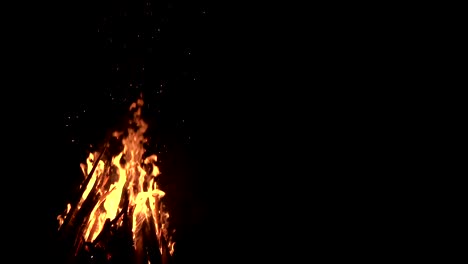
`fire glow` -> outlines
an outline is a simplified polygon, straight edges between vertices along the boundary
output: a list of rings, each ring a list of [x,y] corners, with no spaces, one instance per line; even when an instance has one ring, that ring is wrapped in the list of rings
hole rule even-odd
[[[104,153],[109,151],[109,142],[101,152],[90,153],[85,164],[79,164],[85,178],[80,186],[80,197],[74,202],[68,203],[65,212],[57,217],[59,224],[59,231],[65,229],[71,230],[75,238],[73,244],[75,255],[87,245],[91,245],[105,247],[106,245],[100,242],[102,237],[126,228],[131,235],[131,241],[136,259],[145,259],[145,263],[152,262],[150,257],[141,257],[149,246],[157,246],[163,263],[168,263],[167,259],[174,254],[174,243],[168,231],[169,215],[162,200],[166,193],[158,187],[157,179],[160,174],[156,155],[145,155],[144,145],[147,141],[145,134],[148,127],[141,115],[143,100],[140,98],[129,107],[133,117],[126,132],[114,132],[112,136],[123,145],[123,150],[116,155],[105,157]],[[149,240],[148,237],[155,237]]]

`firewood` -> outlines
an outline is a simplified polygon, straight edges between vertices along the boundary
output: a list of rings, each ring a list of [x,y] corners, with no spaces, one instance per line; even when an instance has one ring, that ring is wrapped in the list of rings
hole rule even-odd
[[[60,230],[63,234],[63,230],[67,231],[66,230],[71,220],[74,220],[76,214],[78,210],[77,207],[90,180],[95,171],[97,166],[103,155],[106,151],[108,147],[108,144],[106,144],[103,150],[95,161],[92,169],[82,184],[82,187],[80,191],[80,195],[76,197],[74,201],[71,204],[70,202],[71,206],[70,210],[61,226]],[[92,189],[93,190],[95,190],[95,185],[96,187],[97,179]],[[88,197],[86,198],[89,198],[89,194]]]

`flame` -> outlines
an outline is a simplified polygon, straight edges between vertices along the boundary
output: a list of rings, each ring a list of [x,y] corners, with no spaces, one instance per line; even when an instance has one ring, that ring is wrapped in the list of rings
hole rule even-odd
[[[62,224],[63,224],[65,219],[62,215],[58,215],[57,218],[57,219],[59,222],[59,230]],[[69,213],[71,208],[71,204],[69,203],[68,202],[67,207],[64,213],[65,215]]]
[[[141,118],[141,108],[144,102],[139,99],[129,107],[129,111],[133,111],[133,118],[129,123],[129,127],[125,133],[119,131],[113,132],[113,137],[122,141],[123,150],[108,161],[98,158],[102,153],[90,153],[85,164],[80,164],[85,179],[81,187],[83,191],[74,211],[80,210],[88,199],[95,201],[91,211],[81,227],[79,236],[86,242],[93,242],[102,231],[107,221],[111,221],[118,225],[122,224],[122,213],[127,213],[131,219],[133,239],[137,240],[142,228],[142,224],[149,219],[148,223],[152,223],[159,243],[159,250],[163,253],[164,240],[171,256],[174,252],[174,243],[168,233],[169,213],[165,210],[165,206],[161,199],[165,196],[165,192],[159,189],[156,179],[161,174],[157,164],[158,160],[156,154],[144,158],[145,150],[144,145],[147,141],[144,135],[149,125]],[[59,230],[67,217],[71,217],[71,206],[69,203],[64,214],[57,217],[59,224]],[[126,198],[129,206],[124,207]]]

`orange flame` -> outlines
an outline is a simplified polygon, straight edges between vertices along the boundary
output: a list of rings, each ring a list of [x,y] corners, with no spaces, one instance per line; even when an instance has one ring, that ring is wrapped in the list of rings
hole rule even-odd
[[[133,118],[129,123],[134,127],[128,128],[126,137],[122,138],[123,150],[112,158],[110,162],[102,160],[96,160],[98,155],[90,153],[85,164],[79,164],[86,178],[91,177],[88,181],[86,186],[79,186],[85,190],[76,206],[76,211],[81,208],[92,191],[99,195],[89,216],[82,227],[80,236],[87,242],[93,242],[101,232],[107,219],[115,221],[118,225],[122,224],[122,219],[116,219],[123,210],[122,201],[127,193],[128,203],[127,213],[132,217],[132,225],[133,239],[135,240],[142,223],[148,218],[152,218],[156,232],[156,236],[160,242],[164,238],[171,256],[174,252],[174,244],[167,232],[169,213],[165,211],[165,207],[161,200],[166,193],[159,189],[156,179],[160,174],[157,164],[157,155],[152,155],[144,158],[145,150],[144,145],[147,141],[144,134],[149,126],[141,117],[142,98],[138,100],[130,106],[129,110],[133,112]],[[59,228],[63,225],[65,218],[70,217],[70,203],[64,213],[58,216]],[[120,140],[124,132],[114,132],[113,136]],[[159,243],[159,250],[163,253],[162,243]],[[96,166],[94,172],[91,170]]]

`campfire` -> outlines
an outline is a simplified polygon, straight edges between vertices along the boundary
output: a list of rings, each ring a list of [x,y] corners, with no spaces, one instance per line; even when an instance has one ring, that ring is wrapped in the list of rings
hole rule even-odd
[[[167,264],[171,262],[174,251],[174,243],[171,236],[172,232],[169,228],[169,215],[164,203],[165,192],[158,188],[158,178],[160,172],[157,163],[157,156],[147,154],[144,147],[147,142],[145,135],[148,125],[142,118],[143,99],[141,97],[129,107],[131,116],[126,130],[114,132],[106,141],[101,150],[90,152],[85,164],[80,164],[84,176],[78,192],[75,198],[70,200],[63,214],[58,215],[59,226],[58,230],[62,240],[70,249],[68,263],[156,263]]]

